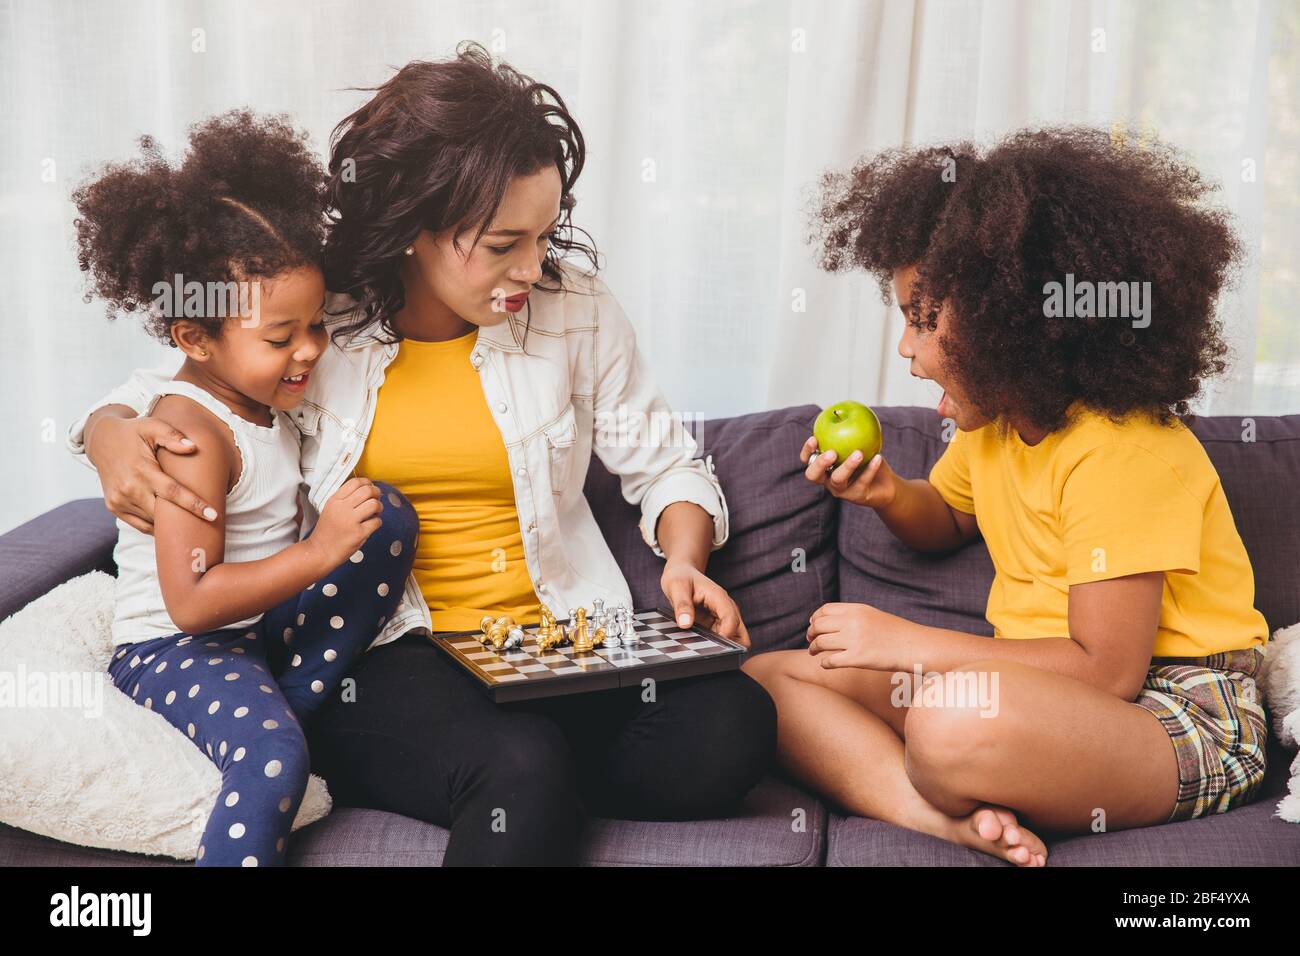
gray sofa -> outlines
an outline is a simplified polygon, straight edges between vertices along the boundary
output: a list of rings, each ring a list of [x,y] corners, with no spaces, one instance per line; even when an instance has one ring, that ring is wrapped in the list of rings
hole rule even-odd
[[[994,570],[982,542],[943,558],[912,553],[894,541],[873,512],[841,504],[803,479],[797,454],[818,408],[803,406],[702,423],[699,434],[703,450],[712,454],[730,503],[732,527],[730,543],[712,557],[711,572],[738,600],[758,652],[800,646],[810,611],[827,601],[866,602],[921,622],[989,635],[982,611]],[[931,865],[1002,866],[989,857],[881,822],[847,815],[773,771],[730,818],[685,822],[592,820],[584,836],[583,860],[596,865]],[[1203,418],[1190,422],[1218,470],[1255,569],[1257,605],[1273,629],[1300,621],[1300,510],[1292,496],[1300,480],[1300,416],[1256,418],[1254,441],[1243,441],[1242,418]],[[1292,756],[1272,743],[1264,792],[1255,803],[1212,818],[1135,830],[1051,839],[1050,865],[1295,865],[1300,862],[1300,828],[1274,816]],[[68,503],[0,537],[0,619],[66,579],[97,568],[111,571],[115,526],[98,498]],[[296,865],[437,865],[442,857],[447,831],[401,815],[337,806],[328,817],[296,834],[289,857]],[[638,512],[621,498],[616,479],[594,460],[585,491],[639,604],[659,604],[658,561],[644,545],[636,528]],[[901,475],[923,476],[943,450],[939,420],[930,409],[879,408],[889,462]],[[79,847],[0,825],[0,863],[15,865],[180,865],[173,861]]]

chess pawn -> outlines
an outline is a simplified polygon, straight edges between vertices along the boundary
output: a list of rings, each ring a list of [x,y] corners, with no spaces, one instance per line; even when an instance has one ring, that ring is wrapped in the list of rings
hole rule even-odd
[[[619,607],[619,627],[621,640],[624,645],[631,645],[639,643],[641,639],[635,628],[635,623],[631,609],[626,607]]]
[[[507,650],[522,646],[524,642],[524,632],[522,628],[516,624],[511,626],[508,630],[506,640],[504,646]]]

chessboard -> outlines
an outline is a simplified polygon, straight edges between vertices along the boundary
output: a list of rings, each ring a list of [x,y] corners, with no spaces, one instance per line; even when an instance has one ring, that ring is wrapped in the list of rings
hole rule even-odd
[[[633,611],[633,622],[640,641],[618,647],[598,647],[580,654],[567,644],[541,652],[536,641],[537,624],[524,626],[524,643],[517,648],[497,650],[476,640],[477,630],[434,635],[433,642],[479,682],[484,691],[497,703],[565,695],[640,684],[644,679],[667,680],[738,669],[745,647],[697,625],[682,629],[667,610],[655,608]]]

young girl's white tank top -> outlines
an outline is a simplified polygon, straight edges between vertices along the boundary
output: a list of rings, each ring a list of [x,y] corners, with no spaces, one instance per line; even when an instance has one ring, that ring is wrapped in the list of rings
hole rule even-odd
[[[299,434],[274,410],[272,426],[266,427],[245,420],[205,390],[187,382],[171,381],[159,387],[145,413],[149,415],[162,395],[183,395],[206,408],[230,428],[242,460],[240,476],[226,497],[224,508],[225,538],[223,563],[242,563],[266,558],[297,542],[300,536],[295,520],[301,475]],[[118,568],[115,611],[112,633],[114,644],[137,643],[181,632],[168,616],[158,578],[154,539],[118,519],[119,538],[113,554]],[[261,614],[225,626],[231,629],[248,627],[262,618]]]

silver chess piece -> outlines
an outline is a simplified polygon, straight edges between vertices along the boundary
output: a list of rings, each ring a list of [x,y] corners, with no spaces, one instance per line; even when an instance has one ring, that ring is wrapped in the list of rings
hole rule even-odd
[[[523,629],[517,625],[510,627],[507,633],[507,638],[503,646],[504,649],[511,649],[522,646],[524,642],[525,636]]]
[[[640,642],[640,637],[636,631],[631,609],[625,606],[619,606],[615,611],[616,629],[619,634],[623,645],[632,645]]]

